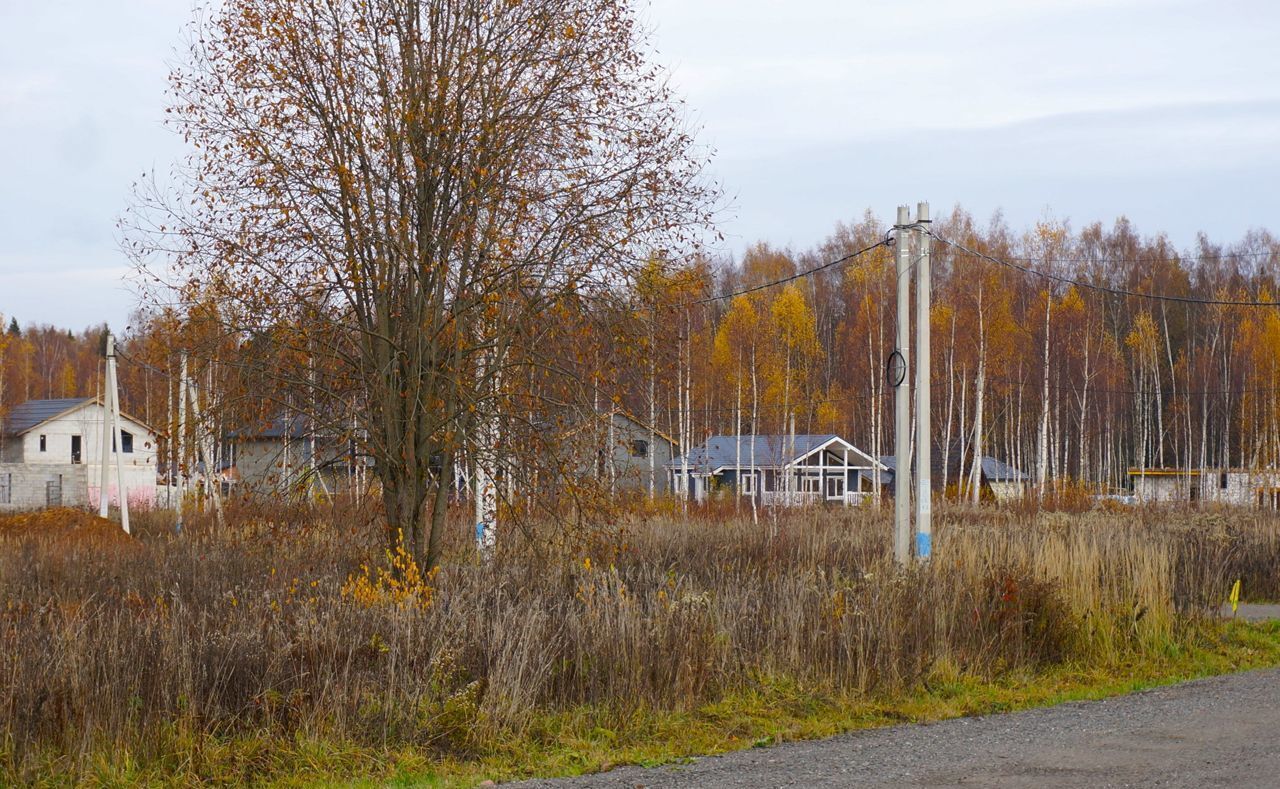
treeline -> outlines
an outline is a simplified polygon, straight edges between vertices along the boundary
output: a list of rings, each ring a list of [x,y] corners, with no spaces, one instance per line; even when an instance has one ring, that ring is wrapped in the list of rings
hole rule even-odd
[[[934,234],[978,254],[933,242],[932,374],[933,418],[938,443],[964,455],[968,469],[975,455],[998,455],[1044,484],[1051,480],[1082,480],[1106,489],[1123,486],[1129,467],[1260,467],[1280,465],[1280,310],[1268,306],[1280,289],[1280,240],[1261,230],[1225,246],[1201,236],[1191,250],[1178,250],[1165,235],[1145,236],[1126,219],[1074,229],[1068,222],[1045,221],[1019,233],[998,217],[983,226],[961,209],[934,223]],[[731,298],[704,302],[816,268],[882,240],[890,229],[868,213],[860,222],[841,226],[817,248],[799,253],[756,245],[737,264],[697,266],[664,278],[666,306],[653,299],[656,361],[647,374],[623,375],[629,403],[642,414],[650,408],[648,392],[655,391],[653,412],[661,427],[694,444],[715,433],[836,432],[876,455],[892,448],[892,395],[884,373],[893,344],[896,307],[893,250],[883,246],[845,265]],[[1266,302],[1262,307],[1207,302]],[[943,482],[963,488],[966,480],[952,477]],[[1003,267],[982,255],[1015,264]]]
[[[1280,465],[1280,309],[1213,302],[1271,302],[1280,289],[1280,240],[1261,230],[1225,246],[1201,236],[1192,249],[1178,250],[1165,235],[1145,236],[1127,220],[1077,227],[1047,220],[1019,233],[998,217],[984,225],[958,209],[934,224],[936,237],[1032,271],[1021,271],[934,241],[932,331],[933,417],[937,442],[967,458],[992,454],[1027,472],[1039,483],[1077,479],[1109,490],[1123,486],[1129,467],[1267,467]],[[563,359],[594,390],[588,400],[600,409],[615,402],[687,446],[719,433],[836,432],[875,455],[892,448],[892,394],[884,372],[893,348],[895,305],[893,249],[883,245],[850,262],[778,285],[751,290],[816,268],[883,240],[890,229],[869,213],[856,223],[840,224],[824,243],[803,253],[756,244],[739,260],[699,260],[678,265],[653,260],[618,308],[583,323],[591,332],[563,350]],[[125,409],[163,430],[171,424],[179,348],[196,348],[191,373],[224,408],[217,420],[226,426],[266,418],[316,398],[309,385],[337,394],[350,390],[293,350],[298,392],[236,364],[250,345],[220,342],[212,355],[198,328],[169,313],[132,322],[141,328],[120,339]],[[49,326],[19,327],[15,318],[0,340],[0,414],[24,399],[99,395],[103,326],[74,333]],[[950,476],[942,481],[964,493],[966,478]],[[545,419],[523,419],[528,430],[544,430]]]
[[[45,324],[20,325],[17,315],[0,315],[0,326],[8,326],[0,335],[0,419],[4,418],[12,407],[32,399],[53,399],[101,396],[102,390],[106,325],[91,326],[78,332]],[[162,430],[166,423],[168,404],[165,396],[166,376],[147,366],[125,363],[120,366],[122,407],[132,415]],[[154,322],[142,331],[127,335],[121,341],[122,352],[146,348],[152,343],[165,341]]]

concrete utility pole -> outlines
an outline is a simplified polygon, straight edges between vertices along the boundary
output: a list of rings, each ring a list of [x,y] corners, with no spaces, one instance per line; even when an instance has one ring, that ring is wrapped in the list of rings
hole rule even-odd
[[[931,443],[932,437],[930,411],[931,407],[931,323],[930,319],[931,305],[930,238],[931,217],[928,202],[920,202],[917,208],[917,229],[915,234],[918,256],[917,281],[916,367],[915,378],[917,402],[916,409],[916,472],[917,476],[916,509],[916,555],[921,562],[930,559],[932,545],[931,512]]]
[[[109,513],[109,473],[112,443],[110,396],[110,356],[114,351],[112,337],[108,334],[106,340],[106,348],[107,358],[104,364],[104,371],[101,402],[103,409],[103,422],[100,436],[99,505],[99,514],[101,518],[107,518]]]
[[[897,310],[896,348],[890,363],[890,383],[895,387],[895,521],[894,549],[896,561],[904,565],[910,562],[911,517],[910,398],[909,366],[910,348],[910,305],[911,233],[907,230],[909,223],[909,207],[899,206],[897,214],[896,237]]]
[[[126,534],[130,533],[127,493],[123,478],[122,469],[123,438],[120,417],[116,360],[114,337],[108,332],[106,338],[106,357],[103,405],[104,409],[104,419],[100,501],[100,516],[106,518],[108,510],[109,460],[114,449],[115,456],[117,491],[121,516],[121,525]]]

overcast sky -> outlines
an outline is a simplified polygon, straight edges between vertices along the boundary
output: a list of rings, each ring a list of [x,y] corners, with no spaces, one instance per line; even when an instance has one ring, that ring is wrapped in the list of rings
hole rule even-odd
[[[1280,228],[1280,46],[1280,3],[1219,0],[655,0],[643,13],[703,140],[718,152],[713,171],[733,200],[722,225],[729,253],[760,239],[802,251],[822,240],[838,222],[856,219],[868,208],[889,219],[896,204],[931,200],[936,215],[959,203],[984,220],[999,209],[1016,229],[1049,215],[1081,224],[1128,215],[1144,233],[1166,232],[1179,247],[1191,244],[1198,230],[1228,242],[1252,227]],[[121,330],[137,299],[121,278],[128,270],[114,231],[134,177],[153,167],[163,172],[183,148],[162,124],[167,65],[190,11],[182,0],[0,0],[0,313],[27,322],[49,322],[78,329],[104,320]]]

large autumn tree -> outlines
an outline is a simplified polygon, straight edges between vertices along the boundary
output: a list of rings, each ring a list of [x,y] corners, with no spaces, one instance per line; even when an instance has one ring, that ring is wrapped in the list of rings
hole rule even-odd
[[[503,410],[529,394],[515,391],[535,367],[539,376],[582,374],[559,363],[576,321],[539,319],[570,304],[578,311],[623,295],[639,264],[657,250],[675,250],[703,231],[715,194],[703,177],[704,163],[626,0],[223,0],[199,13],[185,58],[172,74],[173,117],[193,152],[178,173],[177,194],[143,191],[129,221],[134,251],[176,273],[185,298],[217,299],[229,331],[260,344],[263,337],[279,337],[329,374],[328,397],[312,397],[316,420],[352,421],[381,479],[389,540],[405,539],[423,565],[436,562],[450,472],[462,455],[491,478],[501,459]]]

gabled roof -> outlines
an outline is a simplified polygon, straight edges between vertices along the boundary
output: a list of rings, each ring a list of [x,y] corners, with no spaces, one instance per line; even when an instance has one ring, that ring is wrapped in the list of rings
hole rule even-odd
[[[679,442],[674,438],[662,431],[648,424],[620,406],[615,406],[604,414],[611,418],[616,416],[632,423],[636,426],[647,432],[652,431],[654,435],[662,439],[677,448],[680,446]]]
[[[246,439],[281,439],[287,437],[291,439],[309,438],[311,433],[306,416],[302,415],[296,415],[291,418],[282,413],[277,416],[269,422],[255,424],[238,430],[230,431],[227,437]]]
[[[682,467],[687,463],[691,469],[701,469],[714,470],[727,467],[734,467],[740,462],[745,465],[752,461],[752,449],[754,445],[754,462],[757,467],[780,467],[793,462],[833,442],[846,445],[865,457],[872,463],[876,461],[834,434],[794,435],[714,436],[703,445],[694,448],[683,458],[675,458],[667,467]]]
[[[1018,482],[1030,480],[1028,475],[1006,463],[985,455],[982,459],[982,472],[987,480],[993,482]]]
[[[99,405],[102,401],[96,397],[31,400],[14,407],[4,421],[3,434],[9,436],[16,436],[24,434],[48,422],[91,404]],[[156,435],[161,435],[158,431],[143,421],[121,410],[120,416]]]
[[[1029,477],[1017,469],[995,458],[985,455],[982,459],[982,472],[984,480],[988,482],[1016,482],[1027,481]],[[889,480],[896,471],[896,457],[892,455],[886,455],[879,458],[886,468],[885,480]],[[938,480],[939,468],[934,468],[933,480]],[[961,473],[967,473],[968,466],[966,465],[961,468]],[[935,467],[939,464],[935,453]]]
[[[23,434],[35,427],[64,414],[74,410],[93,400],[93,398],[66,398],[58,399],[30,400],[12,408],[4,422],[4,434],[14,436]]]

